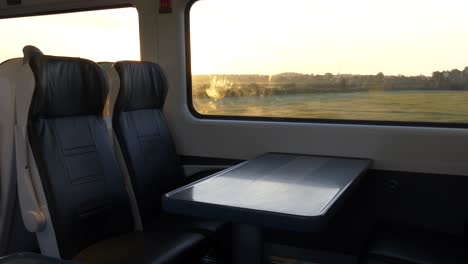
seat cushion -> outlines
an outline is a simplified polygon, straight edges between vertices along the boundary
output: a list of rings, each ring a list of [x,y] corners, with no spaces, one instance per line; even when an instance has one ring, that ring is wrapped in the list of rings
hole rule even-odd
[[[462,238],[454,237],[448,235],[424,231],[406,230],[393,230],[377,233],[369,248],[369,263],[403,263],[426,264],[455,264],[468,263],[467,252],[468,248],[466,243]],[[375,262],[379,260],[382,262]]]
[[[369,259],[368,258],[367,262],[364,263],[369,264],[393,264],[397,263],[393,261],[394,262],[388,262],[393,260],[386,261],[388,260],[378,259],[371,259],[373,258]],[[402,263],[407,263],[405,262],[399,262]]]
[[[193,233],[173,232],[136,232],[100,242],[87,248],[77,255],[74,259],[81,263],[92,264],[130,264],[137,263],[141,264],[174,263],[191,263],[202,257],[208,251],[208,244],[202,235]]]
[[[5,264],[80,264],[74,261],[68,261],[49,257],[33,253],[29,253],[25,252],[26,253],[17,253],[10,255],[2,257],[0,257],[0,263]]]
[[[206,236],[211,239],[216,239],[223,235],[221,233],[225,232],[228,227],[226,222],[211,220],[207,220],[193,217],[181,216],[169,214],[161,214],[152,221],[150,226],[148,230],[152,231],[175,230],[180,230],[200,233]]]
[[[176,231],[193,232],[201,234],[209,240],[210,244],[210,256],[215,258],[222,263],[230,263],[232,250],[232,246],[231,244],[232,238],[231,225],[228,223],[219,221],[202,219],[193,217],[165,214],[161,214],[156,218],[154,219],[149,226],[149,230],[160,232],[165,230]]]

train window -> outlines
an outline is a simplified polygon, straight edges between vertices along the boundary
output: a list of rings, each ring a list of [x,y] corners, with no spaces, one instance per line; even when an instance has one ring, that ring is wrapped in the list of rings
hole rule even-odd
[[[24,17],[0,19],[0,32],[1,36],[0,53],[0,61],[16,57],[23,57],[22,48],[26,45],[33,45],[42,50],[45,54],[54,55],[80,57],[98,61],[112,61],[133,59],[138,61],[140,57],[139,23],[137,10],[133,7],[100,10]]]
[[[455,0],[416,0],[412,1],[400,0],[385,1],[363,0],[287,0],[202,0],[193,3],[188,13],[189,91],[189,105],[196,116],[206,118],[220,118],[284,120],[357,123],[412,124],[444,126],[465,126],[468,122],[468,37],[468,17],[466,13],[468,2]]]

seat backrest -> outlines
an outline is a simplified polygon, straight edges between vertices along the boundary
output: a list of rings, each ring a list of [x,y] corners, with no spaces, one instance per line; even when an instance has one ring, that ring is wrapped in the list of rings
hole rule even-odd
[[[102,114],[107,94],[107,81],[104,73],[98,65],[85,59],[35,55],[30,59],[30,66],[35,78],[35,88],[30,107],[27,127],[30,144],[44,190],[61,257],[67,259],[73,257],[83,249],[97,241],[106,239],[112,236],[132,231],[133,224],[129,201],[124,182],[113,153],[103,120]]]
[[[164,75],[159,65],[149,62],[143,62],[121,61],[114,65],[120,79],[120,87],[113,113],[113,127],[126,162],[134,190],[144,229],[152,218],[161,212],[161,197],[166,193],[180,186],[184,180],[184,176],[163,111],[167,88]]]
[[[114,131],[112,127],[112,119],[115,102],[120,88],[120,82],[118,74],[113,66],[115,62],[98,62],[98,65],[103,69],[106,74],[108,80],[109,86],[109,90],[104,110],[104,117],[106,124],[107,129],[109,134],[112,139],[112,146],[118,162],[121,168],[121,172],[124,176],[125,181],[130,199],[131,208],[133,213],[135,229],[137,231],[142,231],[143,227],[142,226],[140,214],[136,200],[136,198],[128,171],[127,165]]]

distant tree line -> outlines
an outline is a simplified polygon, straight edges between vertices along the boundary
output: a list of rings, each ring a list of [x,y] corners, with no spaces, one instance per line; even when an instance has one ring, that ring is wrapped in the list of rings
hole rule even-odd
[[[434,71],[431,77],[422,75],[416,76],[392,75],[385,76],[382,72],[375,75],[334,74],[328,73],[321,75],[293,73],[283,73],[271,76],[265,75],[194,75],[192,79],[193,96],[197,98],[212,98],[216,99],[225,97],[236,96],[261,96],[287,94],[336,92],[377,91],[427,90],[468,90],[468,66],[462,70],[454,69],[450,71]]]

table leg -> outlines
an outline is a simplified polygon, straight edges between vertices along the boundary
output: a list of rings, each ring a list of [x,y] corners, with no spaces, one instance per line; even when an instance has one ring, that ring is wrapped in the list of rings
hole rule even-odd
[[[248,225],[242,224],[233,224],[233,264],[262,264],[266,263],[264,255],[263,244],[261,233],[261,229],[255,226]]]

